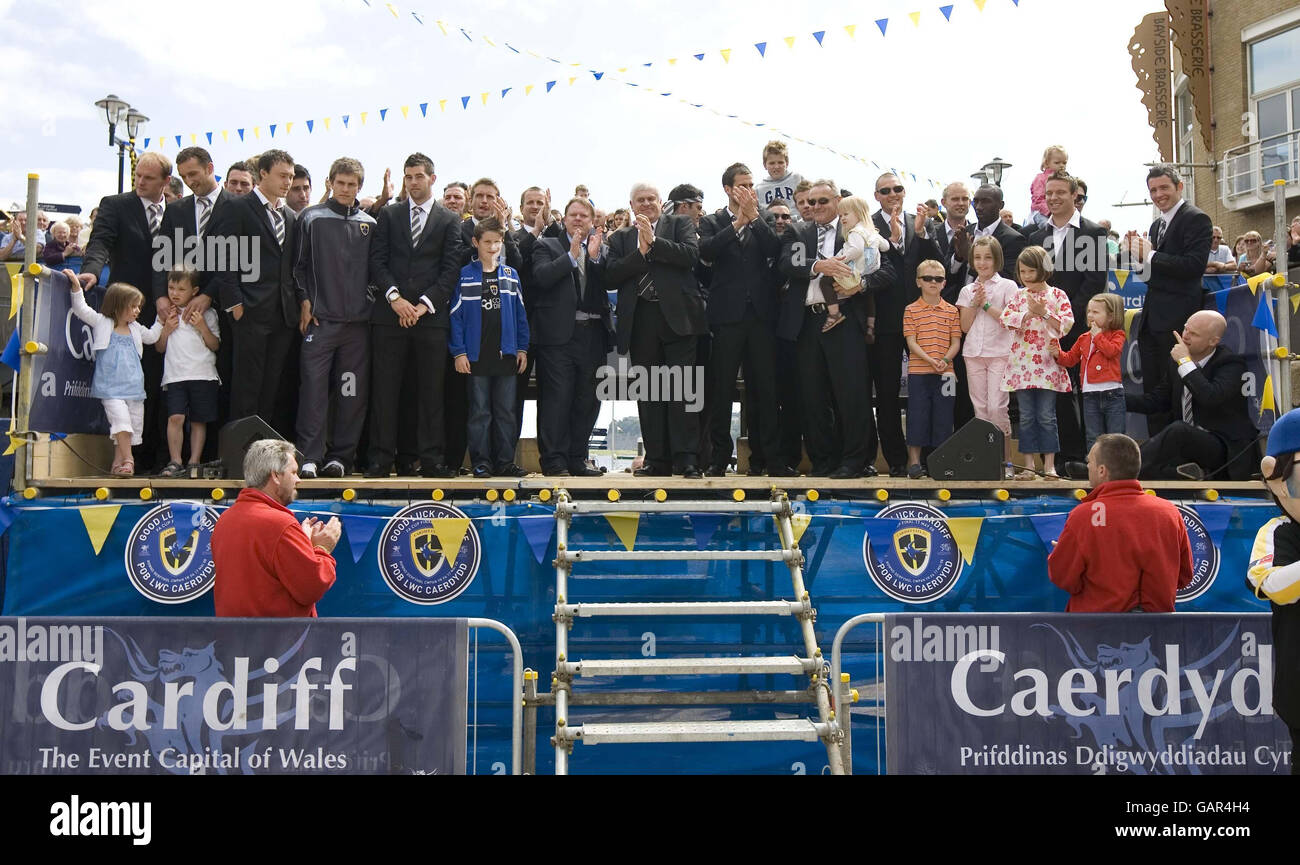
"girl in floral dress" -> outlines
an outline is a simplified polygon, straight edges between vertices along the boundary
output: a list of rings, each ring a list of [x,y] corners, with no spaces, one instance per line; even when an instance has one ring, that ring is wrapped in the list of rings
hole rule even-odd
[[[1049,349],[1050,344],[1059,345],[1059,339],[1071,329],[1075,320],[1068,295],[1060,289],[1046,284],[1053,271],[1051,255],[1040,246],[1030,246],[1021,253],[1017,262],[1019,279],[1024,285],[1007,304],[1001,315],[1001,323],[1013,332],[1011,351],[1003,381],[1003,390],[1015,392],[1019,408],[1020,422],[1019,449],[1032,464],[1033,454],[1041,455],[1044,478],[1058,479],[1054,462],[1059,446],[1056,418],[1057,393],[1070,392],[1071,386],[1067,371],[1057,364]],[[1015,475],[1016,480],[1035,480],[1039,474],[1031,466]]]

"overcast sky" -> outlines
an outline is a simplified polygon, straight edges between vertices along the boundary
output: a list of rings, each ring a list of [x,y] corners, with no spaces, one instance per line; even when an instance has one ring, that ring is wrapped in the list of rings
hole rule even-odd
[[[926,181],[963,180],[996,155],[1014,164],[1003,179],[1007,202],[1020,220],[1046,144],[1061,143],[1070,151],[1069,168],[1091,184],[1087,216],[1112,219],[1117,229],[1149,224],[1149,209],[1111,206],[1144,198],[1144,164],[1157,156],[1125,46],[1139,18],[1161,6],[1156,0],[990,0],[954,0],[949,21],[936,1],[706,2],[694,0],[623,0],[619,3],[482,0],[469,4],[394,3],[396,18],[381,0],[227,0],[219,4],[152,0],[40,3],[0,1],[5,109],[0,121],[0,203],[23,200],[27,172],[40,173],[42,200],[90,206],[116,190],[116,156],[95,101],[112,91],[152,118],[140,138],[167,136],[167,156],[211,131],[217,171],[274,144],[287,150],[321,180],[337,155],[358,157],[368,170],[364,193],[376,193],[385,166],[399,174],[405,155],[419,149],[434,159],[440,183],[492,176],[515,206],[522,188],[537,183],[565,201],[577,182],[587,183],[599,207],[625,206],[631,184],[644,178],[667,189],[684,180],[704,188],[709,210],[723,205],[720,172],[733,161],[746,161],[761,175],[761,146],[779,130],[869,161],[851,160],[814,145],[788,139],[792,168],[809,178],[828,176],[855,192],[869,194],[881,166],[906,170],[909,205],[940,193]],[[883,37],[875,19],[889,19]]]

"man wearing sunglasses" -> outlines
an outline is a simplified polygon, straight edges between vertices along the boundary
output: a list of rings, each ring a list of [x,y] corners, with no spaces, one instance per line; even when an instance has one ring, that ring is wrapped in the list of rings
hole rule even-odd
[[[886,173],[877,179],[873,194],[882,208],[872,216],[877,230],[890,241],[890,250],[883,255],[880,269],[866,277],[863,287],[874,292],[876,307],[876,341],[867,347],[871,379],[875,394],[876,417],[879,433],[879,449],[883,452],[893,477],[906,477],[907,451],[902,425],[902,408],[899,396],[903,365],[907,351],[903,331],[904,308],[919,297],[916,275],[917,264],[928,259],[941,260],[940,248],[927,234],[925,205],[919,206],[915,216],[910,219],[903,211],[905,187],[894,173]],[[875,461],[877,441],[874,433],[868,443],[870,463]]]
[[[802,462],[803,445],[802,416],[796,342],[777,336],[775,340],[776,351],[775,384],[778,419],[779,453],[774,455],[766,453],[759,438],[750,437],[750,474],[761,474],[764,469],[773,466],[796,467]],[[797,214],[791,206],[781,200],[767,208],[766,217],[778,238],[782,238],[798,221]],[[779,250],[769,261],[769,277],[778,298],[778,306],[788,290],[788,281],[778,268]],[[750,430],[761,429],[761,403],[755,402],[750,407],[748,421]],[[801,194],[806,201],[808,189],[804,189]]]
[[[861,291],[844,299],[839,304],[847,322],[826,332],[822,328],[829,313],[819,283],[821,276],[852,276],[853,270],[837,257],[844,243],[839,231],[838,188],[832,180],[817,180],[808,193],[813,218],[785,234],[778,266],[790,281],[778,318],[778,336],[797,342],[798,373],[804,411],[804,432],[813,474],[842,479],[876,475],[867,449],[875,433],[867,381],[866,315]]]

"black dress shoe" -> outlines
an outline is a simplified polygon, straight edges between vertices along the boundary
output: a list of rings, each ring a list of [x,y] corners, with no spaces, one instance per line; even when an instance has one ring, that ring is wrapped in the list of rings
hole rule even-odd
[[[576,477],[601,477],[604,473],[597,469],[584,466],[565,473],[564,474]]]
[[[908,470],[906,466],[896,465],[898,466],[891,466],[889,470],[889,476],[893,478],[903,478],[908,477]]]
[[[417,468],[417,463],[398,463],[396,470],[397,476],[412,477],[422,473]]]
[[[767,473],[769,477],[777,477],[781,478],[792,477],[798,477],[799,475],[797,470],[787,467],[779,467],[771,470]]]
[[[568,477],[572,476],[572,473],[565,469],[543,469],[542,474],[549,477]]]
[[[1063,464],[1061,472],[1061,476],[1067,479],[1074,480],[1087,480],[1088,476],[1088,472],[1086,463],[1074,461],[1068,461]]]
[[[683,466],[681,474],[686,479],[702,479],[703,475],[697,467],[692,465]]]
[[[366,470],[364,477],[372,479],[379,478],[388,478],[391,474],[391,466],[381,467],[372,467]]]
[[[766,465],[751,463],[746,473],[747,475],[753,477],[767,474]]]
[[[854,479],[862,476],[862,471],[851,468],[847,466],[842,466],[827,476],[831,479]]]
[[[499,467],[494,472],[497,476],[521,478],[526,476],[530,473],[525,469],[513,463],[509,463]]]
[[[666,477],[671,476],[671,472],[665,472],[653,467],[645,466],[632,472],[634,477]]]
[[[473,476],[477,479],[487,479],[493,477],[492,473],[487,466],[476,466],[473,470]]]
[[[876,477],[879,473],[874,466],[869,465],[864,468],[861,474],[862,477]]]
[[[710,477],[725,477],[727,473],[727,469],[726,466],[719,466],[715,465],[708,468],[705,474]]]
[[[421,467],[420,475],[426,478],[451,479],[458,476],[457,471],[443,464],[437,464],[427,467]]]

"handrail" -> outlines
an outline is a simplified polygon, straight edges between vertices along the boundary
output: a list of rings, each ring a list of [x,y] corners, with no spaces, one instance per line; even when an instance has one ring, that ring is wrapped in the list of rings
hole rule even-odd
[[[508,626],[496,620],[481,618],[466,618],[468,628],[487,628],[502,634],[510,645],[512,658],[512,775],[521,775],[522,728],[523,710],[523,654],[518,638]]]
[[[1224,201],[1246,195],[1271,196],[1273,182],[1280,179],[1291,185],[1300,180],[1300,128],[1285,132],[1226,149],[1223,153],[1221,179],[1221,196]]]

